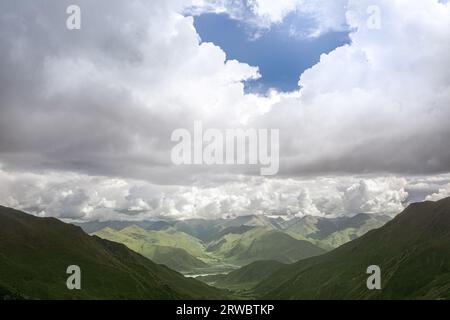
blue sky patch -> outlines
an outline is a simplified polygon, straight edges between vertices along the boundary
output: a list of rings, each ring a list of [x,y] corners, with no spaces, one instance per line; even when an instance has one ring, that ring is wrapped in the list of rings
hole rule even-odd
[[[257,80],[247,81],[246,86],[246,92],[265,93],[268,89],[273,88],[282,91],[290,91],[297,90],[299,77],[304,71],[319,62],[321,54],[330,52],[336,48],[350,42],[348,32],[330,32],[316,38],[309,38],[304,36],[314,27],[312,21],[294,14],[287,16],[281,24],[273,25],[271,29],[262,32],[261,36],[257,38],[253,36],[255,31],[247,23],[232,19],[226,14],[207,13],[194,17],[194,24],[203,42],[212,42],[222,48],[226,53],[229,60],[233,59],[259,67],[262,78]]]

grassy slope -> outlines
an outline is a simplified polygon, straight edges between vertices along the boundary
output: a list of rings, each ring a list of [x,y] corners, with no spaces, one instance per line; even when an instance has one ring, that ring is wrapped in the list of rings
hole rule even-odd
[[[353,217],[344,217],[335,219],[331,219],[308,216],[298,220],[287,227],[285,231],[296,239],[307,240],[325,249],[330,250],[338,247],[363,235],[369,231],[383,226],[390,218],[386,216],[378,216],[366,214],[360,214]]]
[[[208,247],[208,251],[212,252],[217,255],[222,256],[225,260],[235,262],[239,264],[245,264],[260,260],[274,260],[286,263],[294,262],[302,259],[324,253],[324,251],[309,242],[295,239],[288,235],[280,231],[262,227],[256,227],[242,234],[228,234],[221,238],[211,243]]]
[[[270,281],[261,282],[254,290],[259,296],[272,299],[412,299],[416,298],[431,299],[450,299],[450,198],[435,203],[429,202],[414,204],[380,229],[370,231],[360,238],[344,245],[333,251],[321,256],[304,260],[281,269],[270,276]],[[382,290],[369,291],[366,286],[366,280],[368,276],[365,272],[368,265],[380,265],[382,273]]]
[[[197,239],[183,232],[171,230],[159,231],[148,231],[136,226],[131,226],[119,231],[107,228],[95,233],[99,237],[124,244],[131,249],[151,259],[169,266],[181,271],[187,271],[197,268],[203,268],[202,260],[210,263],[219,262],[243,265],[260,260],[275,260],[288,263],[296,262],[301,259],[324,253],[323,250],[306,241],[297,240],[282,232],[268,227],[250,227],[246,226],[234,227],[228,227],[222,230],[225,235],[211,242],[206,251],[202,243]],[[183,254],[186,259],[176,255],[175,251],[170,252],[170,247],[185,250]],[[165,247],[166,254],[158,257],[156,248]]]
[[[30,299],[141,299],[220,298],[224,297],[222,292],[193,279],[186,279],[180,274],[165,267],[154,263],[122,245],[85,234],[81,229],[52,218],[39,218],[8,208],[0,207],[0,286],[3,292],[11,292]],[[66,267],[74,264],[80,266],[82,271],[82,290],[69,291],[66,287]]]
[[[208,266],[205,262],[191,255],[182,249],[172,247],[164,246],[151,246],[148,251],[143,251],[146,253],[140,253],[155,262],[166,265],[170,268],[181,272],[186,271],[192,271],[193,269],[204,268]]]
[[[101,238],[121,243],[125,245],[129,248],[158,263],[160,263],[178,271],[186,271],[207,266],[207,264],[198,258],[206,258],[203,244],[197,239],[184,233],[171,230],[167,231],[148,231],[136,226],[130,226],[119,231],[107,228],[94,233]]]

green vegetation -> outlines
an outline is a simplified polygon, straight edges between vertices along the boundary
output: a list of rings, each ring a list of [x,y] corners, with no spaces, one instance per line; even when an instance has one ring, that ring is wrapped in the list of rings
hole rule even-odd
[[[204,253],[205,249],[201,241],[187,234],[170,229],[166,231],[148,231],[134,225],[118,231],[110,228],[106,228],[94,233],[98,237],[112,241],[122,243],[132,250],[139,253],[157,263],[163,264],[177,271],[189,271],[193,269],[208,267],[204,260],[208,260],[208,256]]]
[[[383,215],[358,214],[358,215],[351,217],[327,218],[307,216],[287,222],[285,226],[285,232],[298,239],[307,240],[325,249],[330,250],[338,247],[363,235],[369,231],[380,227],[390,220],[390,217]]]
[[[224,259],[242,265],[261,260],[275,260],[280,262],[291,263],[309,257],[324,253],[325,251],[309,242],[295,239],[284,232],[266,227],[255,227],[248,231],[241,234],[227,234],[219,239],[212,242],[208,245],[207,250]]]
[[[0,290],[2,298],[51,299],[222,299],[227,297],[222,291],[208,286],[194,279],[188,279],[164,266],[158,265],[122,245],[85,234],[79,227],[64,223],[54,218],[39,218],[8,208],[0,207]],[[66,286],[66,270],[69,265],[79,265],[82,271],[82,290],[68,290]]]
[[[263,298],[278,299],[450,299],[450,198],[435,202],[428,202],[413,204],[386,225],[319,257],[310,258],[282,268],[254,288],[254,293]],[[366,286],[366,268],[370,265],[379,265],[382,272],[382,290],[368,290]]]
[[[303,217],[287,221],[258,216],[249,216],[226,220],[190,220],[178,222],[139,222],[139,226],[124,222],[86,224],[87,229],[107,226],[90,237],[79,228],[51,218],[39,218],[0,206],[0,298],[5,299],[201,299],[220,299],[229,297],[230,289],[235,297],[273,299],[450,299],[450,198],[437,202],[426,202],[413,205],[382,227],[389,217],[360,214],[352,217],[334,218]],[[66,267],[75,264],[82,268],[82,290],[69,291],[66,287]],[[371,265],[379,265],[382,272],[382,290],[367,290],[367,267]],[[176,269],[197,279],[186,278],[171,269]],[[338,247],[327,253],[322,249]]]
[[[173,228],[159,231],[149,231],[136,226],[129,226],[119,231],[110,228],[106,228],[95,233],[99,237],[120,243],[154,261],[186,274],[209,274],[212,269],[221,269],[227,265],[242,266],[246,264],[260,260],[274,260],[287,263],[295,262],[301,259],[324,253],[325,251],[307,241],[295,239],[282,231],[274,229],[270,226],[260,227],[240,225],[235,227],[230,222],[222,224],[223,229],[218,232],[215,239],[205,245],[203,242],[183,232],[177,231]],[[250,219],[245,217],[246,222]]]
[[[197,219],[181,221],[159,222],[139,222],[137,226],[126,222],[112,222],[110,226],[95,233],[99,237],[124,244],[129,248],[156,262],[191,276],[204,275],[211,277],[217,277],[253,262],[271,260],[283,263],[292,263],[303,259],[322,254],[329,250],[353,239],[363,234],[372,228],[378,227],[387,220],[385,216],[376,216],[360,214],[354,217],[332,218],[320,218],[308,216],[287,221],[263,216],[250,215],[229,219],[205,220]],[[94,222],[83,227],[90,228],[97,228],[108,224]]]

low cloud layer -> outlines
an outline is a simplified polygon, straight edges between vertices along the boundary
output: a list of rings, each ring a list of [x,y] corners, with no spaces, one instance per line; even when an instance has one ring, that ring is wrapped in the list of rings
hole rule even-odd
[[[12,173],[0,171],[0,203],[41,216],[55,216],[61,218],[80,220],[137,219],[177,219],[200,218],[223,218],[254,214],[264,214],[288,218],[302,215],[331,216],[352,215],[360,212],[392,215],[401,212],[410,202],[426,200],[438,200],[449,195],[450,187],[450,176],[446,175],[431,178],[409,177],[324,177],[316,179],[271,179],[260,177],[239,176],[231,181],[226,180],[211,182],[207,185],[197,183],[190,186],[164,186],[151,184],[141,181],[58,173],[50,174]]]

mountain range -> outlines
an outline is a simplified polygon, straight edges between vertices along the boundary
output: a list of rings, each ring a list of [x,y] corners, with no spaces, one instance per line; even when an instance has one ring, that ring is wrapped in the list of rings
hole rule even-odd
[[[96,222],[83,224],[83,229],[92,231],[90,236],[79,227],[51,218],[39,218],[10,208],[0,207],[0,298],[24,299],[224,299],[236,297],[244,299],[450,299],[450,198],[435,202],[428,201],[412,204],[390,221],[387,216],[363,214],[343,218],[301,217],[288,220],[259,216],[248,216],[231,219],[205,220],[124,222]],[[66,287],[66,268],[70,265],[79,265],[82,271],[83,289],[70,291]],[[369,290],[366,283],[368,266],[378,266],[381,271],[381,290]]]
[[[158,263],[164,264],[171,268],[181,272],[189,273],[195,271],[200,274],[210,272],[211,268],[215,269],[229,265],[237,267],[256,261],[267,259],[288,263],[296,262],[301,259],[321,254],[326,251],[305,240],[298,240],[283,232],[269,227],[251,227],[247,226],[235,227],[227,227],[211,242],[206,243],[190,235],[172,228],[162,231],[145,230],[140,227],[133,225],[120,230],[105,228],[93,234],[97,236],[112,241],[124,244],[129,248]]]
[[[390,217],[382,215],[359,214],[354,216],[337,218],[331,218],[307,216],[287,220],[259,215],[253,215],[243,216],[232,219],[223,219],[209,220],[195,219],[180,221],[143,221],[137,222],[125,221],[95,222],[78,224],[87,232],[108,240],[124,244],[133,250],[158,263],[166,265],[175,270],[188,274],[206,274],[229,271],[253,262],[264,260],[272,260],[284,263],[292,263],[310,257],[322,254],[342,244],[358,237],[370,230],[382,226]]]

